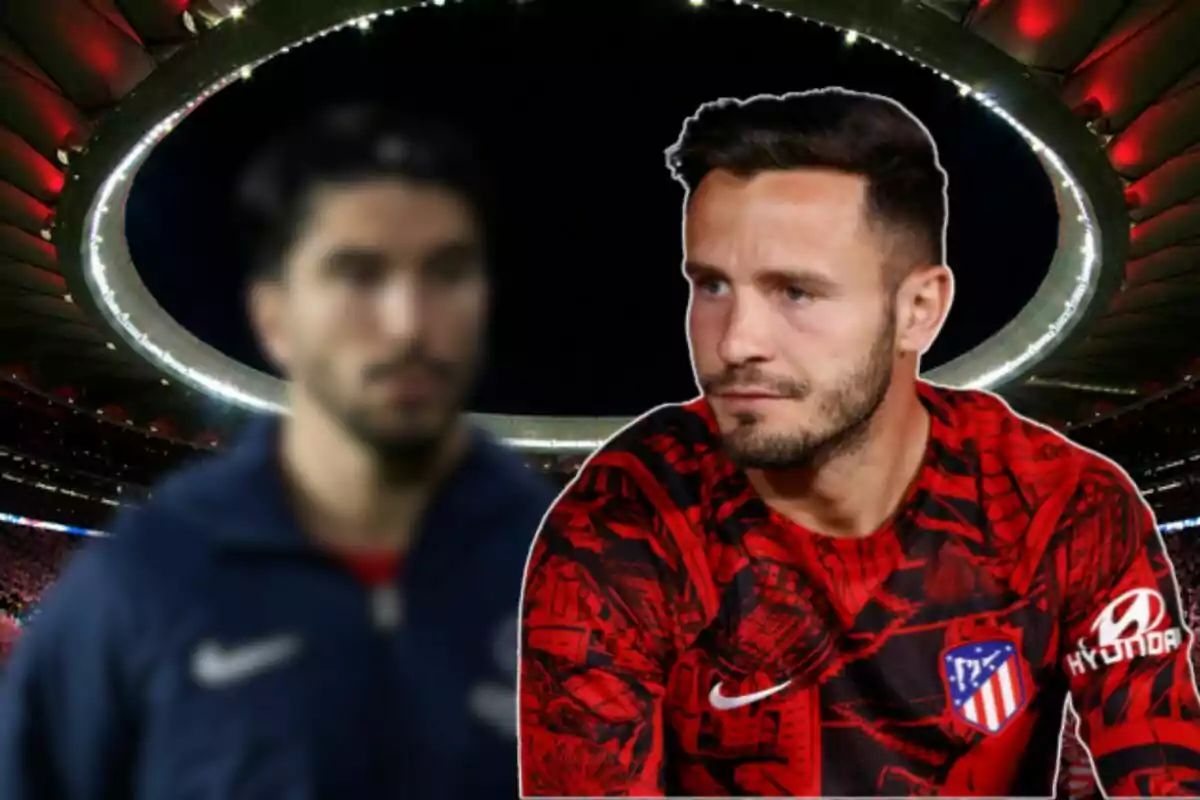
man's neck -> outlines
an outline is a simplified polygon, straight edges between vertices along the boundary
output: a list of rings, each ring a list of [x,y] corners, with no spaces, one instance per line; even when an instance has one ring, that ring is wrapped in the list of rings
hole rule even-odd
[[[468,435],[465,426],[456,427],[421,473],[399,478],[369,449],[352,438],[326,415],[312,408],[284,420],[281,439],[281,462],[300,522],[307,533],[321,543],[340,550],[389,551],[404,552],[410,548],[416,528],[436,487],[466,449]]]
[[[816,533],[841,538],[861,538],[871,535],[890,521],[903,502],[919,472],[928,446],[930,417],[916,393],[909,387],[893,387],[860,443],[813,470],[777,471],[748,470],[750,482],[768,505],[803,527]]]

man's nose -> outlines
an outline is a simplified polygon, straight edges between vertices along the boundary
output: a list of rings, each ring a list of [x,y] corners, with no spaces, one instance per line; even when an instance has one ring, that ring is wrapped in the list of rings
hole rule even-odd
[[[421,286],[415,276],[405,275],[394,278],[381,287],[375,303],[378,329],[388,340],[398,342],[409,341],[416,337],[420,328],[423,310]]]
[[[737,364],[755,362],[764,360],[769,356],[768,345],[769,309],[761,299],[744,295],[734,298],[729,313],[726,326],[718,346],[718,355],[726,364]]]

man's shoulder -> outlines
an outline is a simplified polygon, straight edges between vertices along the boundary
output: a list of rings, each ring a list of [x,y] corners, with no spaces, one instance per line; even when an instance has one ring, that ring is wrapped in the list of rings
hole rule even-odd
[[[702,532],[692,525],[701,515],[695,513],[709,495],[714,459],[718,459],[719,445],[712,416],[703,399],[659,406],[626,425],[588,459],[554,505],[547,527],[561,532],[590,530],[594,533],[623,538],[626,534],[658,542],[672,550],[687,551],[701,545]]]
[[[477,431],[477,468],[459,496],[470,497],[469,502],[461,503],[463,535],[483,544],[475,553],[474,563],[484,565],[488,578],[505,587],[496,591],[508,591],[508,581],[513,581],[513,592],[517,591],[532,539],[555,500],[558,490],[550,480],[531,466],[523,456],[485,432]]]
[[[954,389],[930,385],[924,396],[932,400],[929,405],[935,418],[935,427],[946,432],[944,444],[972,452],[981,461],[984,471],[999,466],[1018,477],[1028,476],[1049,479],[1056,475],[1069,482],[1075,481],[1089,468],[1120,468],[1103,456],[1072,441],[1062,433],[1015,410],[1000,396],[987,391]]]
[[[719,436],[710,409],[702,397],[690,401],[660,405],[638,417],[619,430],[590,457],[581,470],[626,470],[648,472],[661,481],[668,473],[691,472],[698,466],[698,462],[719,450]]]
[[[980,473],[972,479],[983,479],[984,500],[1004,506],[1020,496],[1020,505],[1053,525],[1044,534],[1074,528],[1080,520],[1109,512],[1143,514],[1148,509],[1129,473],[1111,459],[1071,440],[1064,434],[1017,412],[1006,401],[990,392],[934,388],[933,413],[948,430],[941,445],[945,450],[956,450],[962,463],[973,463]]]
[[[60,579],[47,593],[46,611],[69,606],[46,617],[71,627],[74,616],[85,622],[97,614],[109,614],[112,607],[121,608],[121,616],[144,621],[151,617],[158,620],[166,608],[182,609],[190,599],[187,587],[192,585],[191,579],[209,563],[207,531],[190,509],[203,509],[215,490],[211,462],[220,462],[225,456],[207,456],[162,480],[143,503],[121,509],[104,537],[88,543],[68,560]],[[89,606],[87,613],[81,613],[80,606]]]
[[[483,430],[477,430],[475,434],[482,467],[479,478],[486,489],[508,513],[521,517],[535,511],[540,516],[553,500],[556,492],[554,486],[547,477],[533,469],[522,455]]]
[[[599,568],[592,578],[609,582],[625,582],[647,590],[669,604],[689,604],[697,610],[690,624],[675,631],[679,635],[695,633],[691,628],[716,614],[716,591],[707,566],[707,534],[703,521],[720,450],[714,422],[705,402],[701,399],[656,407],[625,426],[591,456],[555,502],[542,526],[530,556],[530,572],[563,570],[575,581],[579,572]]]
[[[238,458],[232,453],[204,454],[190,463],[163,477],[150,491],[147,497],[135,507],[125,509],[116,518],[113,535],[123,543],[122,551],[141,553],[142,557],[161,558],[177,561],[189,549],[206,546],[208,537],[221,514],[234,514],[238,498],[255,488],[246,485],[247,477],[239,467]]]

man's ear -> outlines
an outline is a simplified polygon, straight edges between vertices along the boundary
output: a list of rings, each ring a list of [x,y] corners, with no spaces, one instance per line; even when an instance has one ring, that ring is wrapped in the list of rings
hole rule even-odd
[[[247,297],[248,316],[260,349],[271,364],[285,373],[291,360],[291,338],[287,323],[285,301],[286,288],[280,280],[272,278],[254,279],[248,288]]]
[[[902,280],[897,290],[896,308],[897,314],[897,347],[901,352],[922,355],[932,346],[944,324],[952,304],[954,292],[954,280],[950,267],[943,265],[922,266],[913,270]]]

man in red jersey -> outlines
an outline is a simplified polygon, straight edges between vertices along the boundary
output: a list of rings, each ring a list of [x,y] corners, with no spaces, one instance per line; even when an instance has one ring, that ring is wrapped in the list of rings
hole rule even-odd
[[[687,796],[1052,795],[1066,699],[1080,712],[1080,732],[1109,794],[1200,795],[1200,710],[1174,578],[1150,511],[1119,467],[1016,415],[993,394],[936,387],[917,380],[919,359],[936,337],[951,303],[952,277],[944,263],[945,177],[929,134],[908,112],[888,99],[838,90],[707,104],[689,119],[668,160],[685,188],[685,272],[693,285],[687,323],[701,398],[655,409],[621,432],[593,457],[547,515],[532,551],[523,596],[521,735],[522,789],[527,796]]]

